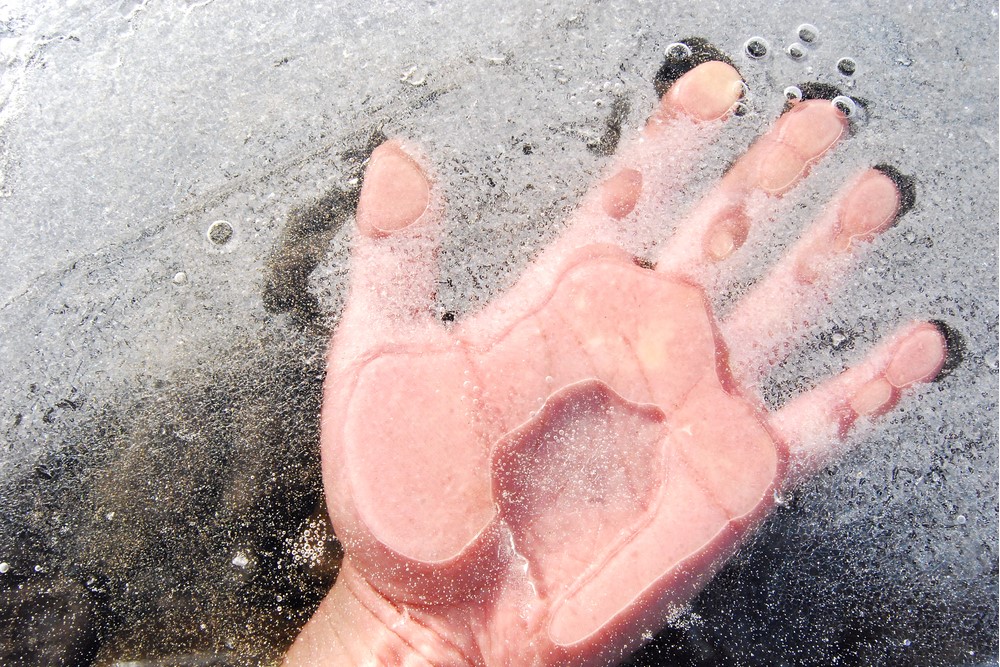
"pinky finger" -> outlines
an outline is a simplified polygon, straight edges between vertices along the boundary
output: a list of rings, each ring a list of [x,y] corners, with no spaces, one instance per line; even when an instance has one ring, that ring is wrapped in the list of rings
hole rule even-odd
[[[895,407],[906,390],[936,378],[945,366],[949,350],[948,340],[943,328],[931,323],[923,322],[908,325],[871,353],[867,359],[786,404],[770,418],[770,426],[773,434],[787,445],[790,458],[789,474],[785,484],[792,486],[803,481],[819,470],[842,451],[842,444],[859,418],[877,418]]]

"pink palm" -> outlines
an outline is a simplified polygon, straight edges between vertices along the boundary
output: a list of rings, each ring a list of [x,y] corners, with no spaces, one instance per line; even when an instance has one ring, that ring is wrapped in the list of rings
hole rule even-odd
[[[323,463],[331,516],[349,557],[337,585],[289,655],[289,661],[315,665],[330,657],[361,664],[600,664],[631,650],[662,623],[670,608],[688,601],[773,504],[773,493],[787,482],[790,459],[799,473],[814,467],[859,415],[878,415],[894,406],[901,389],[934,376],[943,362],[944,340],[930,324],[912,324],[860,365],[799,398],[772,416],[749,388],[804,327],[788,318],[819,297],[843,268],[838,261],[887,226],[898,212],[900,196],[891,178],[872,169],[851,184],[839,202],[720,326],[716,324],[698,280],[739,247],[751,226],[746,203],[753,195],[781,196],[841,136],[847,120],[827,101],[806,102],[784,116],[679,226],[654,270],[640,266],[615,243],[642,234],[645,197],[671,188],[654,166],[704,141],[736,101],[738,76],[729,66],[709,61],[675,83],[640,138],[621,152],[607,179],[587,197],[563,234],[502,300],[449,330],[431,318],[439,203],[423,169],[398,142],[387,142],[373,154],[359,206],[351,296],[331,349],[323,413]],[[730,356],[719,330],[744,344]]]

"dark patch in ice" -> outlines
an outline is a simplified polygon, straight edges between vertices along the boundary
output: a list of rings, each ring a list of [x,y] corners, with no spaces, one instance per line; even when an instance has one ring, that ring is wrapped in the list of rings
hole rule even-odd
[[[616,152],[621,136],[621,130],[630,110],[630,106],[627,100],[623,98],[616,98],[612,104],[611,111],[605,121],[605,130],[599,140],[587,144],[587,148],[593,153],[601,156],[610,157]],[[531,154],[532,150],[530,145],[525,145],[525,154]]]
[[[314,203],[291,214],[282,232],[277,248],[266,262],[263,292],[264,307],[270,313],[287,313],[295,326],[300,329],[323,326],[323,315],[317,297],[309,290],[309,277],[325,256],[332,237],[355,212],[361,187],[361,179],[364,167],[373,150],[387,138],[380,132],[375,132],[364,145],[343,155],[345,163],[351,166],[348,181],[356,184],[349,187],[332,189]]]
[[[655,270],[656,264],[648,259],[638,256],[633,256],[632,260],[634,264],[644,269],[651,270]]]
[[[934,379],[935,382],[941,380],[951,374],[963,361],[967,354],[967,346],[964,336],[957,330],[941,320],[931,320],[931,322],[940,332],[945,339],[947,347],[947,354],[945,362],[939,373]]]
[[[182,369],[157,387],[132,387],[98,407],[69,434],[63,448],[39,459],[6,494],[7,511],[0,515],[0,550],[8,572],[0,574],[0,618],[35,619],[30,625],[0,623],[0,663],[90,665],[93,650],[72,648],[93,642],[99,661],[127,656],[169,657],[167,664],[187,664],[177,655],[216,655],[227,664],[265,664],[278,657],[332,585],[342,554],[328,523],[320,478],[318,421],[323,373],[324,335],[296,337],[287,330],[268,327],[234,343],[223,367]],[[25,646],[76,652],[73,659],[32,659]]]
[[[60,576],[42,576],[30,578],[9,571],[0,577],[0,595],[5,601],[0,607],[0,662],[5,665],[89,665],[97,653],[100,627],[99,603],[87,589],[71,579]]]

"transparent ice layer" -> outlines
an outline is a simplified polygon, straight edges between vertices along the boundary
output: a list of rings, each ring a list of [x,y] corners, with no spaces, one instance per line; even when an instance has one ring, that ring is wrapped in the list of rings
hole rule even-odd
[[[257,664],[280,653],[330,584],[340,558],[320,497],[316,422],[325,343],[344,299],[350,215],[365,157],[381,136],[404,136],[421,147],[449,204],[438,305],[444,318],[472,312],[512,283],[605,166],[617,136],[633,136],[656,101],[651,83],[669,44],[701,36],[732,56],[749,87],[744,114],[729,122],[718,144],[702,156],[683,201],[663,203],[666,228],[772,121],[786,102],[785,89],[812,82],[834,84],[863,108],[851,138],[784,202],[773,224],[749,238],[744,264],[727,274],[718,306],[723,313],[819,212],[839,186],[861,167],[888,162],[917,180],[917,206],[880,238],[817,324],[812,338],[773,373],[764,394],[774,406],[859,359],[879,339],[913,318],[941,320],[962,335],[962,362],[945,378],[907,397],[896,412],[852,437],[844,459],[801,487],[690,607],[633,659],[633,664],[988,664],[997,652],[997,12],[991,3],[886,3],[877,11],[865,2],[676,2],[506,3],[121,0],[86,3],[37,0],[0,6],[0,329],[4,362],[0,383],[0,617],[12,634],[0,637],[0,662],[134,664]],[[746,52],[751,37],[769,47],[756,58]],[[48,652],[25,654],[29,638]]]

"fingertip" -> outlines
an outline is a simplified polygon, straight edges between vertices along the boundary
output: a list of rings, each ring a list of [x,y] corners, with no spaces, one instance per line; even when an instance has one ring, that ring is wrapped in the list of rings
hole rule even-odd
[[[634,169],[624,168],[604,182],[601,192],[602,208],[607,215],[616,220],[620,220],[629,214],[635,207],[642,190],[643,178],[641,172]]]
[[[902,196],[895,182],[878,169],[871,169],[860,177],[850,189],[840,206],[839,219],[834,245],[837,250],[847,250],[855,240],[870,240],[877,234],[890,227],[900,215]]]
[[[707,122],[722,119],[733,109],[736,102],[745,95],[745,85],[739,73],[732,65],[719,61],[708,61],[696,67],[682,77],[663,98],[663,107],[665,114],[681,113],[697,121]]]
[[[411,226],[422,217],[430,202],[430,184],[422,168],[398,141],[391,140],[382,144],[373,152],[365,172],[357,210],[356,220],[359,230],[371,237],[383,237]]]
[[[917,383],[928,382],[936,378],[946,363],[948,352],[948,344],[945,336],[935,324],[928,322],[917,326],[898,344],[885,370],[884,376],[895,388],[905,388]]]
[[[821,100],[810,100],[798,104],[790,111],[782,115],[776,124],[776,139],[782,143],[794,148],[804,160],[809,161],[820,157],[836,144],[844,134],[849,124],[847,118],[833,106]]]
[[[872,168],[881,173],[890,179],[894,184],[899,194],[900,200],[898,210],[896,214],[896,219],[903,216],[912,209],[916,201],[916,186],[913,177],[902,173],[893,166],[885,163],[881,163]]]
[[[783,195],[807,174],[812,165],[835,146],[845,134],[848,126],[848,120],[832,106],[822,101],[812,100],[799,104],[779,118],[771,131],[746,154],[750,159],[745,170],[732,169],[727,175],[727,179],[743,180],[742,188],[758,187],[770,195]]]
[[[661,99],[678,80],[698,66],[711,61],[718,61],[733,66],[731,59],[724,53],[705,39],[696,37],[691,37],[683,39],[668,46],[664,61],[654,78],[654,88]]]

